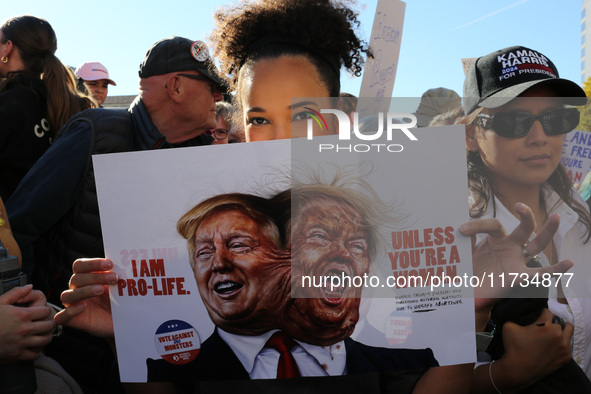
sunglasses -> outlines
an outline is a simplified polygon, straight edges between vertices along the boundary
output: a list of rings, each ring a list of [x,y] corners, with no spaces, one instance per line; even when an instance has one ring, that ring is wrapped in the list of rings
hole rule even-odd
[[[499,112],[492,115],[478,114],[476,122],[486,130],[491,129],[498,135],[509,138],[518,138],[525,137],[528,133],[536,120],[540,122],[546,135],[550,136],[566,134],[574,129],[579,124],[580,114],[576,108],[560,108],[556,109],[550,109],[538,115],[534,115],[530,113],[522,111]]]

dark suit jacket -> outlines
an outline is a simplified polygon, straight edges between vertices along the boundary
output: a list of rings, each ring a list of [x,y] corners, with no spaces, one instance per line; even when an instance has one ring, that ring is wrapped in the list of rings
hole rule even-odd
[[[438,365],[431,350],[391,349],[372,347],[357,342],[349,338],[345,339],[347,359],[346,363],[348,376],[330,378],[326,377],[280,380],[276,379],[248,382],[250,377],[232,350],[219,335],[217,329],[202,345],[198,356],[193,362],[183,365],[174,365],[162,360],[147,360],[149,382],[168,381],[174,382],[179,392],[207,392],[209,386],[217,392],[265,392],[265,387],[269,387],[269,392],[281,391],[285,394],[289,385],[298,388],[295,392],[310,393],[310,386],[317,390],[326,385],[331,387],[331,392],[341,385],[339,392],[358,392],[356,386],[363,387],[363,392],[383,392],[381,391],[372,391],[371,387],[379,388],[384,385],[403,385],[412,388],[421,375],[430,367]],[[350,379],[350,375],[365,375],[357,379]],[[198,382],[212,382],[204,385]],[[251,388],[244,391],[246,385]],[[240,379],[241,383],[232,382]]]

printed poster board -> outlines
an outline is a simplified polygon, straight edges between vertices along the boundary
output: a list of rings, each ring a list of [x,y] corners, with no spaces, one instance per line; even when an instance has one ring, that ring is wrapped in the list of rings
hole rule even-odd
[[[389,203],[405,219],[393,227],[387,224],[382,231],[386,242],[373,259],[371,273],[377,277],[374,288],[364,287],[359,318],[353,339],[372,346],[415,348],[430,348],[441,365],[475,362],[473,292],[470,286],[445,288],[409,285],[395,279],[418,275],[430,285],[429,278],[449,276],[456,278],[472,274],[470,239],[459,235],[458,226],[468,221],[464,129],[461,125],[435,128],[412,129],[418,140],[410,142],[405,135],[395,135],[389,144],[403,146],[402,151],[384,149],[378,154],[348,153],[343,151],[325,155],[308,155],[305,139],[98,155],[93,157],[106,256],[114,261],[120,281],[110,292],[121,379],[125,382],[144,382],[147,378],[146,359],[162,359],[174,365],[190,362],[199,356],[200,344],[213,334],[214,326],[200,296],[190,264],[186,241],[176,232],[177,221],[192,207],[210,197],[228,193],[248,193],[267,198],[290,186],[289,171],[292,166],[321,172],[352,165],[383,201]],[[342,143],[333,136],[328,136],[319,142]],[[393,277],[392,285],[385,285],[387,277]]]

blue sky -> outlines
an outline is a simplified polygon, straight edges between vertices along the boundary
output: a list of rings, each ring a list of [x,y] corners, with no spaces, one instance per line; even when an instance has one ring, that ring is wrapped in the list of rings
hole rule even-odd
[[[562,77],[580,83],[580,22],[581,0],[498,0],[492,1],[456,0],[407,0],[400,55],[393,95],[397,97],[417,97],[429,88],[443,86],[461,93],[464,76],[460,58],[480,56],[511,45],[523,45],[542,52],[556,64]],[[157,40],[172,35],[179,35],[194,39],[204,39],[212,27],[212,13],[220,6],[231,4],[233,0],[155,1],[150,0],[138,1],[64,1],[28,0],[19,2],[4,2],[2,19],[21,14],[30,14],[47,19],[58,34],[58,56],[65,64],[76,66],[85,61],[99,61],[107,67],[117,86],[110,88],[110,95],[128,95],[137,93],[138,78],[137,69],[147,49]],[[377,0],[358,0],[357,7],[361,13],[361,36],[369,39]],[[355,79],[343,76],[343,90],[357,94],[360,86],[360,78]]]

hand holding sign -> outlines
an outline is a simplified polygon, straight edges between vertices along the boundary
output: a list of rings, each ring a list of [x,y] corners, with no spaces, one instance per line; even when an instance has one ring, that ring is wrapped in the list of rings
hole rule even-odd
[[[108,287],[117,283],[117,274],[111,271],[113,264],[109,259],[77,259],[73,265],[73,274],[70,280],[69,289],[62,293],[61,299],[66,308],[55,316],[55,323],[86,331],[96,336],[110,338],[114,338],[113,324]]]
[[[513,285],[515,287],[521,283],[509,281],[502,282],[498,279],[508,274],[529,279],[537,275],[560,273],[564,273],[573,266],[573,262],[569,259],[547,267],[531,268],[526,265],[528,261],[525,256],[522,247],[527,244],[526,252],[532,256],[542,252],[551,241],[558,228],[560,220],[559,215],[550,215],[542,230],[534,239],[528,242],[535,228],[535,221],[532,210],[524,204],[518,203],[514,209],[520,217],[520,223],[512,233],[508,235],[498,219],[493,218],[477,220],[463,224],[459,229],[463,234],[473,236],[479,233],[485,233],[489,236],[477,245],[473,245],[473,259],[474,275],[480,277],[482,286],[475,288],[475,302],[477,311],[492,307],[497,300],[507,296]]]

